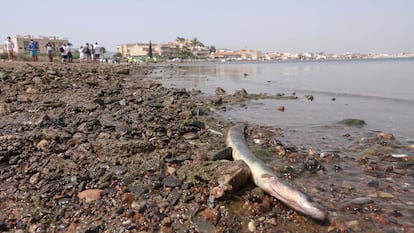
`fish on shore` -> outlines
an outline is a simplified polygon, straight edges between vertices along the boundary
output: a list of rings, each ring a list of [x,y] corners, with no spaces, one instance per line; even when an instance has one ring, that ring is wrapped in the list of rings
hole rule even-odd
[[[226,140],[226,145],[232,148],[232,155],[234,160],[243,160],[250,168],[253,180],[255,184],[266,192],[296,211],[319,221],[326,221],[328,218],[328,213],[321,205],[314,201],[313,201],[311,197],[285,183],[275,175],[276,174],[251,152],[248,147],[245,138],[244,131],[247,125],[248,124],[239,124],[232,127],[227,131]]]

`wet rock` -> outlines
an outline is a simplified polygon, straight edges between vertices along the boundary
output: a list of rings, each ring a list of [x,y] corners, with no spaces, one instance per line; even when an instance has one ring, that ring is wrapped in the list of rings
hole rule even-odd
[[[356,119],[352,119],[353,118],[349,119],[345,119],[338,122],[338,124],[350,127],[362,128],[363,127],[367,124],[366,123],[364,120]]]
[[[237,89],[233,95],[236,97],[243,98],[248,98],[249,96],[247,92],[244,88],[240,88],[238,89]]]
[[[220,96],[213,96],[211,99],[211,103],[215,105],[221,105],[223,102],[223,98]]]
[[[305,95],[305,98],[310,101],[313,101],[314,100],[314,96],[312,95]]]
[[[226,93],[226,92],[223,88],[219,87],[217,87],[215,91],[215,94],[218,95],[225,95]]]
[[[381,140],[385,139],[386,140],[395,140],[395,139],[394,135],[389,133],[385,133],[381,132],[382,133],[377,133],[376,136],[377,139]]]
[[[306,160],[304,164],[304,168],[309,171],[314,172],[319,171],[317,170],[322,170],[323,168],[323,167],[319,161],[317,159],[313,158],[310,158],[306,159]]]
[[[207,221],[211,222],[215,225],[216,225],[220,218],[220,212],[218,210],[210,208],[204,208],[198,212],[196,216],[197,216]]]
[[[206,220],[200,217],[195,216],[192,220],[194,227],[198,233],[199,232],[202,233],[206,233],[215,232],[215,225],[209,221]]]

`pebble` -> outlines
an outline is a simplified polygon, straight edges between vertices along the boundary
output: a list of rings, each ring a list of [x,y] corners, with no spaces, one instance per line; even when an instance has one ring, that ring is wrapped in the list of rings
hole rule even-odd
[[[87,203],[88,202],[94,201],[100,199],[103,194],[105,191],[101,189],[87,189],[89,190],[85,190],[77,194],[79,199],[85,199]]]
[[[253,220],[251,220],[248,224],[248,230],[251,232],[256,232],[256,222]]]
[[[379,198],[383,198],[387,199],[390,198],[395,198],[393,197],[395,196],[390,193],[382,191],[377,191],[377,195]]]
[[[177,178],[173,176],[167,176],[163,181],[163,185],[166,187],[178,187],[182,185],[182,181]]]
[[[187,140],[192,140],[200,138],[198,137],[200,136],[196,133],[192,132],[188,132],[183,134],[183,138]]]
[[[407,158],[409,156],[406,154],[392,154],[391,157],[395,158],[399,158],[399,159],[403,158]]]

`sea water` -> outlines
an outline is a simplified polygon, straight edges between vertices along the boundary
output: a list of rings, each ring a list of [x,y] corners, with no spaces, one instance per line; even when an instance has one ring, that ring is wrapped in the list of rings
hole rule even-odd
[[[397,232],[402,231],[402,226],[413,226],[413,201],[412,146],[414,142],[414,129],[412,125],[414,117],[414,59],[385,59],[381,60],[320,61],[221,63],[184,64],[174,65],[169,69],[164,68],[154,73],[165,86],[200,90],[207,95],[215,95],[216,87],[221,87],[231,94],[238,88],[243,88],[249,93],[274,95],[281,94],[298,96],[297,100],[256,99],[233,105],[226,105],[226,112],[216,112],[231,121],[245,121],[249,123],[279,128],[272,137],[285,146],[296,149],[288,157],[272,153],[266,162],[282,179],[288,179],[283,168],[289,167],[299,172],[304,164],[293,162],[289,158],[301,158],[313,156],[317,161],[321,161],[323,169],[316,173],[305,171],[294,178],[294,183],[311,196],[330,209],[330,216],[341,222],[356,222],[357,226],[370,232],[384,231]],[[356,197],[372,197],[375,204],[362,207],[360,214],[339,208]],[[366,121],[366,125],[360,128],[337,125],[338,121],[349,118],[354,118]],[[398,141],[380,140],[373,140],[379,131],[393,134]],[[367,216],[375,216],[381,214],[386,220],[383,224],[378,224]],[[405,159],[392,158],[392,154],[403,155]],[[371,182],[376,182],[380,185],[376,188],[369,186]],[[392,212],[402,213],[400,217],[392,217]],[[379,198],[390,193],[392,198]],[[313,101],[308,100],[307,95],[313,95]],[[282,112],[277,109],[282,106],[286,109]]]
[[[217,87],[221,87],[231,94],[238,88],[243,88],[249,93],[275,95],[280,94],[297,96],[298,100],[285,100],[263,99],[249,101],[244,105],[231,107],[223,114],[225,118],[287,129],[299,129],[305,131],[311,131],[318,127],[332,125],[341,120],[349,118],[363,119],[367,124],[364,128],[369,130],[386,132],[408,140],[414,140],[414,59],[377,59],[371,60],[312,61],[213,63],[187,63],[175,64],[179,67],[167,75],[164,73],[160,78],[164,85],[184,88],[197,89],[208,95],[214,95]],[[313,101],[306,99],[307,95],[313,95]],[[286,109],[282,112],[277,109],[282,106]]]

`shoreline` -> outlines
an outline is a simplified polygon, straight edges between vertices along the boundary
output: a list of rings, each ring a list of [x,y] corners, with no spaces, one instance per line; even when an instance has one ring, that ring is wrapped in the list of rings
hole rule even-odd
[[[0,64],[0,144],[0,176],[2,183],[0,190],[1,210],[0,229],[4,231],[36,229],[36,230],[73,232],[80,230],[150,232],[184,232],[188,230],[203,232],[237,231],[242,232],[283,230],[290,231],[329,232],[364,229],[372,230],[387,229],[413,229],[407,208],[412,204],[405,202],[406,207],[397,210],[403,217],[390,216],[398,219],[399,225],[387,220],[393,211],[387,200],[403,200],[412,193],[403,191],[402,183],[410,183],[411,149],[402,147],[394,139],[383,136],[362,140],[356,135],[343,138],[354,144],[352,148],[340,148],[340,151],[311,151],[305,145],[291,145],[285,141],[283,130],[256,125],[249,125],[246,137],[252,151],[288,181],[297,184],[314,198],[326,204],[332,217],[328,225],[318,224],[293,211],[255,187],[249,182],[217,199],[211,199],[211,191],[223,176],[220,172],[229,168],[233,162],[212,159],[222,156],[226,147],[224,135],[233,122],[218,118],[211,109],[224,107],[236,97],[232,94],[224,96],[224,103],[218,104],[214,96],[201,96],[199,92],[165,87],[149,77],[157,66],[97,65],[27,63],[17,67]],[[362,172],[363,180],[354,180],[353,172]],[[393,179],[395,185],[371,175]],[[392,157],[393,154],[409,154],[401,159]],[[358,197],[372,195],[362,203]],[[353,211],[356,207],[361,209],[356,216]],[[382,209],[381,213],[374,212],[375,207]],[[390,153],[378,154],[386,149]],[[303,165],[311,168],[303,170]]]

